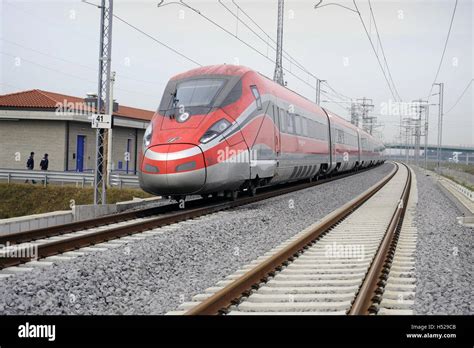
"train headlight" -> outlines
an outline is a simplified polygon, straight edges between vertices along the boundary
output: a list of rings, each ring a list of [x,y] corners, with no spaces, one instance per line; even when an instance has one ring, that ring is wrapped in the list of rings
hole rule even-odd
[[[226,130],[231,124],[230,122],[225,119],[221,119],[215,123],[206,131],[202,137],[201,136],[200,142],[204,144],[207,143],[218,136],[220,134]]]
[[[153,128],[152,122],[151,121],[146,130],[144,134],[143,143],[145,147],[148,147],[150,145],[152,136]]]
[[[177,122],[182,123],[188,120],[190,116],[191,115],[187,112],[182,112],[184,113],[180,113],[177,117],[177,119],[176,117]]]

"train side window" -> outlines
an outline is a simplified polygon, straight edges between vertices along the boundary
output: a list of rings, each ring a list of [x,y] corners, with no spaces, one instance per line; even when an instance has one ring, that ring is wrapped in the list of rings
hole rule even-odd
[[[307,119],[307,136],[312,137],[310,138],[315,138],[315,128],[314,121],[310,119]]]
[[[256,85],[251,85],[250,87],[253,95],[256,101],[257,109],[260,110],[262,109],[262,103],[261,99],[260,94]]]
[[[293,134],[294,132],[294,114],[286,112],[287,124],[287,129],[288,133]]]
[[[308,119],[304,117],[302,119],[302,132],[304,136],[308,136],[309,132],[308,134],[309,128],[308,130],[309,124]]]
[[[368,150],[367,138],[361,138],[361,146],[363,150]]]
[[[317,122],[318,132],[317,131],[318,137],[318,138],[322,140],[326,140],[330,139],[328,137],[329,133],[328,135],[329,130],[327,126],[319,122]]]
[[[283,109],[279,108],[277,108],[279,112],[280,122],[280,130],[281,132],[285,132],[287,131],[286,122],[287,122],[285,118],[285,111]]]
[[[336,143],[341,144],[343,144],[343,132],[341,130],[337,129],[335,130],[336,132]]]
[[[294,114],[295,126],[295,134],[300,135],[302,134],[301,117],[300,115],[296,114]]]

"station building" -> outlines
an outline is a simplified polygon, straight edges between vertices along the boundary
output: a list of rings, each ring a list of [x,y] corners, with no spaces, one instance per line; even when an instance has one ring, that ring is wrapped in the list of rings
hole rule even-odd
[[[93,110],[82,98],[35,89],[0,96],[0,169],[25,169],[30,152],[35,152],[35,170],[39,169],[39,164],[44,154],[49,153],[49,170],[60,171],[92,171],[95,165],[96,153],[96,129],[91,128],[91,122],[89,118]],[[140,150],[144,132],[155,112],[146,110],[120,105],[113,115],[112,142],[112,170],[136,175],[138,154]]]

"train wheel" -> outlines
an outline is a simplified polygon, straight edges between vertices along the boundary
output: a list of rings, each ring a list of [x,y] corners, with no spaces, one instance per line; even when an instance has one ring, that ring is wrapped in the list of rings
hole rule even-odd
[[[173,195],[175,196],[170,196],[170,199],[173,200],[174,200],[179,203],[183,201],[185,201],[186,197],[185,195]]]
[[[233,201],[235,201],[238,197],[238,191],[234,190],[232,191],[227,191],[226,193],[226,197]]]
[[[256,194],[257,189],[256,186],[252,185],[250,185],[249,189],[248,187],[248,192],[249,196],[254,197]]]

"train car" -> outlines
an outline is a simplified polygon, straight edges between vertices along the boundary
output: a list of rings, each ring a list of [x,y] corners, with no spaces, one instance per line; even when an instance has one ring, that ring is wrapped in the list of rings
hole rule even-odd
[[[254,194],[257,187],[312,178],[335,171],[344,171],[373,165],[383,162],[383,146],[380,142],[335,114],[246,67],[229,65],[217,65],[198,68],[175,76],[168,82],[158,109],[145,133],[139,168],[140,186],[149,193],[177,198],[199,194],[203,196],[223,193],[235,198],[239,191],[244,190]]]

